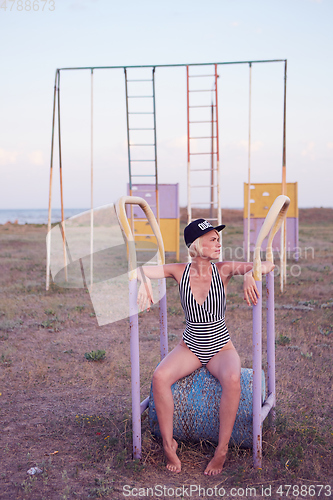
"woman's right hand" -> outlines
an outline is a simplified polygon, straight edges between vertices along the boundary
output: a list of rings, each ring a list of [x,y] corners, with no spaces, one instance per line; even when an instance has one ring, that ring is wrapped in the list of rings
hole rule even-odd
[[[150,311],[150,306],[154,303],[153,294],[151,283],[150,279],[146,277],[141,282],[138,292],[138,296],[137,301],[139,308],[140,312],[147,308],[147,311]]]

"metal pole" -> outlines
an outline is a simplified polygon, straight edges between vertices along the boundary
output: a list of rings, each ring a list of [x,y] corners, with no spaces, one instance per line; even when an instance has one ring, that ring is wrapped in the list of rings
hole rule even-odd
[[[251,186],[251,102],[252,80],[252,67],[250,62],[249,67],[249,125],[248,148],[248,198],[247,209],[248,213],[247,222],[247,261],[250,262],[250,224],[251,220],[250,211]]]
[[[58,134],[59,156],[59,162],[60,184],[61,210],[61,223],[60,228],[62,233],[63,243],[64,267],[65,279],[67,283],[68,279],[67,265],[66,244],[65,228],[64,215],[63,191],[62,172],[62,166],[61,143],[61,137],[60,114],[60,71],[58,77],[58,86],[57,90],[58,96]]]
[[[266,275],[266,288],[267,328],[267,362],[268,384],[268,396],[273,395],[273,406],[270,412],[270,423],[273,424],[275,417],[275,412],[274,408],[276,403],[275,374],[275,321],[274,298],[274,271],[272,271]]]
[[[262,281],[256,281],[256,285],[260,296],[256,305],[253,306],[253,338],[252,343],[253,365],[253,452],[254,468],[261,468],[262,458],[262,430],[261,409],[262,405],[261,396],[262,389],[261,385],[262,373]]]
[[[287,75],[287,60],[285,61],[284,76],[284,104],[283,127],[283,154],[282,177],[282,194],[287,196],[286,171],[286,97]],[[281,231],[281,236],[283,232],[283,239],[281,243],[283,243],[283,258],[281,264],[281,270],[283,267],[283,274],[281,274],[281,291],[283,291],[283,285],[286,284],[286,279],[287,275],[286,271],[287,257],[286,249],[287,239],[287,232],[286,228],[287,222],[285,219]]]
[[[49,290],[50,270],[51,246],[51,233],[52,199],[52,189],[53,167],[53,162],[54,140],[55,116],[56,103],[57,95],[57,90],[58,70],[56,71],[54,88],[53,107],[52,127],[51,142],[51,147],[50,170],[49,193],[48,218],[47,243],[47,255],[46,278],[46,290]]]
[[[133,195],[132,188],[132,179],[131,164],[130,143],[130,133],[129,129],[130,125],[129,120],[129,109],[128,96],[127,75],[127,68],[124,68],[125,84],[126,106],[127,128],[127,133],[128,155],[129,177],[129,193],[131,197]],[[131,228],[133,235],[134,233],[134,222],[133,209],[133,205],[130,205],[130,214]]]
[[[126,66],[126,68],[130,69],[135,68],[149,68],[153,67],[157,68],[174,67],[207,66],[216,64],[217,65],[226,65],[249,64],[268,63],[285,62],[285,59],[274,59],[272,60],[263,60],[241,61],[218,62],[202,63],[192,63],[188,64],[188,63],[156,65],[146,65],[130,66]],[[93,67],[75,67],[59,68],[59,70],[88,70],[95,69],[93,70],[100,69],[126,69],[125,66],[95,66]]]
[[[166,282],[165,278],[158,280],[159,294],[160,299],[159,304],[159,313],[160,335],[160,347],[161,361],[168,353],[168,345],[167,322],[167,312],[166,289]]]
[[[155,182],[156,204],[156,217],[158,224],[160,224],[159,207],[159,197],[158,178],[158,174],[157,153],[157,146],[156,125],[156,112],[155,91],[155,66],[152,71],[152,75],[153,95],[153,106],[154,128],[154,136],[155,164]]]
[[[93,197],[93,70],[91,70],[91,200],[90,223],[90,282],[91,288],[93,285],[93,235],[94,219],[93,212],[94,208]]]
[[[212,99],[211,112],[211,185],[210,202],[211,200],[210,207],[210,217],[212,220],[213,216],[214,194],[214,108],[213,101]]]
[[[218,225],[221,225],[222,221],[221,197],[220,194],[220,168],[219,145],[219,132],[218,109],[218,87],[217,83],[218,79],[217,69],[217,65],[215,63],[215,102],[216,110],[215,108],[216,130],[216,156],[217,164],[216,168],[217,188],[217,210],[218,212],[217,217],[218,221]],[[222,242],[222,232],[221,234],[221,244]]]
[[[187,224],[191,223],[192,218],[191,201],[191,194],[190,189],[191,191],[190,172],[190,125],[189,120],[190,116],[189,109],[189,68],[190,67],[186,66],[187,84]]]
[[[131,370],[132,407],[132,411],[133,447],[133,455],[134,459],[141,459],[141,422],[140,399],[140,377],[139,354],[139,327],[138,320],[137,297],[137,283],[136,272],[130,272],[129,290],[130,324],[130,348]],[[130,245],[133,242],[129,242]]]

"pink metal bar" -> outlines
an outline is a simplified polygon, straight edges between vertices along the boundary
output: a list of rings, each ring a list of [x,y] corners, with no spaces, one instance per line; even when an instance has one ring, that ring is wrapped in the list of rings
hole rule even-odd
[[[147,398],[143,400],[140,404],[140,412],[141,414],[148,408],[149,404],[149,395]]]
[[[270,414],[270,410],[274,407],[275,403],[275,398],[273,394],[270,394],[262,406],[261,411],[261,422],[263,423],[268,414]]]
[[[140,377],[139,354],[139,331],[138,318],[137,295],[137,279],[133,279],[129,281],[129,305],[130,319],[129,317],[130,325],[130,348],[131,370],[132,407],[133,448],[133,455],[134,459],[141,459],[141,423],[140,400]]]
[[[160,333],[160,345],[161,361],[168,353],[168,344],[167,321],[167,312],[166,289],[166,279],[158,280],[160,303],[159,301],[159,311]]]
[[[254,468],[261,468],[262,456],[262,429],[261,412],[262,402],[261,398],[262,370],[262,281],[256,281],[256,285],[260,296],[256,305],[253,306],[253,337],[252,344],[253,366],[253,452]]]
[[[271,416],[271,423],[273,423],[275,416],[274,410],[276,397],[275,380],[275,317],[274,294],[274,271],[272,271],[266,275],[266,297],[267,319],[267,362],[268,384],[268,394],[273,397],[273,402]]]

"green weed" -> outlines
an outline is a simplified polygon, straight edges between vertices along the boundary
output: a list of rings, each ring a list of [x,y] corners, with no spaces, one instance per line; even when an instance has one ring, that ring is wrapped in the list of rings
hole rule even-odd
[[[86,352],[84,355],[85,358],[89,361],[99,361],[105,359],[106,350],[98,350],[96,351]]]
[[[288,345],[291,341],[291,339],[289,337],[282,334],[280,334],[280,336],[276,339],[275,344],[277,345],[284,346]]]

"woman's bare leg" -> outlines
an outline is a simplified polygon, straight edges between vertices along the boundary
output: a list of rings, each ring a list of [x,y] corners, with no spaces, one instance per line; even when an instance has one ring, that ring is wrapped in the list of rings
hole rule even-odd
[[[222,388],[222,392],[219,415],[220,419],[219,436],[219,441],[213,458],[209,463],[204,473],[207,475],[214,475],[221,472],[227,455],[228,445],[230,439],[234,424],[239,404],[240,394],[240,376],[241,366],[239,357],[237,352],[230,342],[213,357],[206,366],[209,371],[220,381]]]
[[[167,469],[173,472],[181,472],[181,463],[176,453],[178,445],[173,438],[173,418],[174,404],[171,389],[172,384],[201,367],[202,365],[197,357],[182,341],[163,359],[156,369],[153,376],[153,392],[156,411],[163,443],[164,452],[167,459]]]

